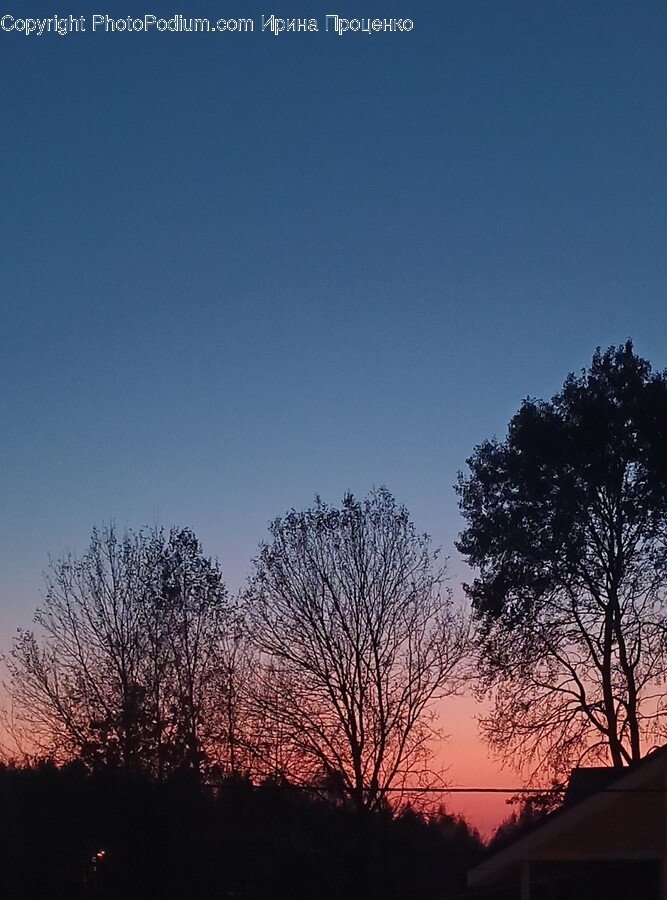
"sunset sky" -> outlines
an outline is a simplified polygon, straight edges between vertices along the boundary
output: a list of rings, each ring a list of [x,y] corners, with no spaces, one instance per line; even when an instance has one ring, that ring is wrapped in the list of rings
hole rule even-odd
[[[241,588],[269,520],[320,495],[329,502],[385,484],[450,558],[450,583],[457,599],[467,573],[452,546],[462,525],[452,485],[476,443],[503,432],[524,396],[551,397],[569,372],[587,366],[595,348],[634,339],[636,350],[661,369],[667,365],[667,8],[661,1],[379,0],[261,4],[251,0],[188,5],[187,16],[254,18],[253,34],[91,33],[92,14],[174,16],[179,8],[133,2],[112,7],[61,6],[57,14],[88,17],[86,33],[32,35],[0,29],[0,246],[2,282],[0,326],[0,650],[8,650],[15,627],[30,625],[49,558],[84,552],[94,524],[190,526],[221,563],[231,590]],[[499,772],[476,742],[473,703],[458,700],[442,713],[450,741],[441,754],[454,784],[515,784],[517,775]],[[326,33],[325,16],[413,19],[412,32]],[[485,827],[504,813],[502,801],[456,797],[449,803]],[[260,25],[269,16],[317,18],[319,32],[273,34]],[[13,18],[54,16],[53,2],[19,0],[7,9]]]

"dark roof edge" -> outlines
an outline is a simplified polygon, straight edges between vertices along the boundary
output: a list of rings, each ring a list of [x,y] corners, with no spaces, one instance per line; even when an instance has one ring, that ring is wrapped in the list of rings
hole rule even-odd
[[[519,861],[523,851],[529,850],[542,841],[551,838],[567,827],[574,824],[588,813],[611,802],[615,793],[625,790],[633,790],[645,780],[653,777],[660,772],[661,768],[667,767],[667,744],[656,749],[631,766],[618,769],[618,776],[613,778],[606,786],[558,808],[541,820],[529,832],[518,835],[515,841],[503,847],[468,872],[468,881],[470,886],[480,885],[491,879],[494,875]]]

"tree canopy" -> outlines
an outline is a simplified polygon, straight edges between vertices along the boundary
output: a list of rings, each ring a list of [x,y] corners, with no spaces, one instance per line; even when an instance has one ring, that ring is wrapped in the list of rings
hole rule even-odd
[[[556,776],[583,758],[607,760],[618,766],[639,758],[651,742],[665,737],[664,698],[660,685],[667,673],[665,630],[665,577],[667,573],[667,375],[654,372],[629,343],[595,353],[590,367],[579,375],[571,374],[551,401],[526,400],[512,419],[505,440],[487,440],[476,448],[458,482],[460,507],[467,524],[456,545],[479,575],[466,587],[478,619],[483,686],[493,693],[493,710],[482,723],[487,740],[512,761],[545,767]]]

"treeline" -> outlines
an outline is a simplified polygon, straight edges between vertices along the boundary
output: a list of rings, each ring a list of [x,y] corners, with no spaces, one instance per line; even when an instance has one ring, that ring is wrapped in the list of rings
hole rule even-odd
[[[160,781],[109,769],[92,774],[81,762],[58,768],[51,762],[27,768],[0,767],[0,865],[2,895],[17,900],[96,898],[138,900],[154,897],[229,900],[324,900],[363,896],[367,900],[427,900],[455,895],[464,889],[466,868],[480,859],[481,843],[461,820],[441,813],[428,817],[407,809],[395,816],[386,807],[369,813],[364,842],[364,859],[359,858],[358,814],[349,804],[327,801],[307,791],[270,780],[254,786],[248,778],[230,776],[207,788],[187,773]]]
[[[261,545],[246,591],[231,599],[218,566],[188,528],[119,533],[111,526],[94,531],[86,554],[55,561],[50,568],[44,602],[35,615],[35,629],[18,632],[9,660],[13,717],[7,729],[15,739],[14,761],[0,776],[0,867],[7,897],[59,897],[297,898],[435,898],[462,891],[466,866],[480,854],[480,840],[466,824],[441,812],[425,817],[409,807],[410,789],[436,780],[430,764],[437,747],[436,701],[460,688],[468,648],[467,623],[442,585],[443,572],[427,536],[417,532],[407,512],[384,488],[359,501],[348,494],[339,509],[318,500],[310,510],[290,513],[270,525],[271,540]]]
[[[77,758],[93,772],[109,770],[161,780],[186,773],[204,783],[230,775],[286,780],[349,802],[359,811],[380,808],[403,787],[425,783],[436,747],[435,701],[458,688],[467,646],[464,617],[454,610],[428,537],[417,533],[406,510],[383,488],[361,502],[348,494],[339,510],[320,502],[306,512],[291,512],[271,524],[271,541],[262,545],[245,593],[231,600],[217,562],[204,554],[199,541],[188,528],[117,534],[113,527],[94,531],[88,551],[82,557],[57,560],[50,569],[44,605],[35,614],[36,629],[20,632],[9,659],[14,720],[9,726],[29,755],[65,762]]]

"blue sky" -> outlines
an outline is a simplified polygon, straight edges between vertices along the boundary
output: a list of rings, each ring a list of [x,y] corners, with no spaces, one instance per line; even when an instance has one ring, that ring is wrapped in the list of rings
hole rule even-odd
[[[26,37],[0,31],[0,385],[0,646],[7,649],[14,627],[30,623],[50,554],[82,553],[94,524],[191,526],[222,564],[232,589],[240,588],[269,520],[320,495],[331,502],[385,483],[448,554],[461,524],[452,485],[475,444],[503,430],[524,396],[552,396],[569,372],[587,365],[596,346],[633,340],[658,369],[667,366],[667,8],[662,2],[523,2],[488,0],[366,0],[360,4],[203,2],[187,15],[254,17],[255,33],[243,35],[133,34]],[[410,34],[335,35],[324,31],[325,14],[413,18]],[[58,14],[173,15],[177,7],[132,3],[61,8]],[[316,16],[318,34],[261,34],[261,16]],[[52,3],[16,1],[11,15],[53,15]],[[454,560],[454,584],[465,574]]]

